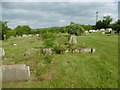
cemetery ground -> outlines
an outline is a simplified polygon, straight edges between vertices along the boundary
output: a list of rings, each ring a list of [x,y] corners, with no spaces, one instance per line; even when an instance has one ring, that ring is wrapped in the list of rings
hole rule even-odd
[[[118,35],[109,36],[109,34],[106,34],[102,35],[102,34],[98,32],[96,33],[91,33],[88,35],[77,36],[77,42],[80,44],[84,44],[89,48],[95,48],[97,52],[93,53],[71,53],[57,54],[47,55],[39,54],[42,52],[40,51],[42,44],[43,46],[43,40],[36,37],[26,37],[23,39],[12,39],[4,40],[3,43],[3,47],[5,51],[5,56],[3,56],[3,60],[2,64],[4,65],[19,64],[25,64],[30,67],[31,78],[27,81],[11,82],[3,82],[2,88],[7,88],[118,88]],[[56,43],[61,43],[67,41],[66,37],[62,37],[66,35],[64,34],[59,34],[56,39]],[[31,49],[32,48],[40,49],[38,51],[33,51],[33,54],[27,56],[23,56],[25,52]],[[14,46],[13,45],[14,43],[18,45]],[[48,62],[52,61],[51,62],[51,63]]]

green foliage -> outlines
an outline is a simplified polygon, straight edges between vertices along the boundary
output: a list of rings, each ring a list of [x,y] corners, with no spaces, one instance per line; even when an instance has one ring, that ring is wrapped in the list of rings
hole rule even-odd
[[[94,30],[95,29],[95,25],[82,25],[82,27],[86,30]]]
[[[9,22],[5,21],[0,21],[0,34],[2,34],[2,40],[4,40],[4,35],[6,35],[7,31],[12,30],[9,28],[8,27],[7,23]]]
[[[100,21],[102,20],[97,21],[96,24],[96,29],[98,29],[105,28],[103,29],[109,28],[110,22],[112,22],[112,18],[110,16],[106,16],[105,15],[104,20]]]
[[[55,53],[60,54],[61,54],[66,50],[65,47],[58,45],[60,46],[55,46],[53,50]]]
[[[108,25],[112,28],[114,29],[112,30],[116,30],[118,33],[120,30],[120,20],[116,21],[115,23]]]
[[[44,48],[52,48],[54,46],[54,42],[50,40],[45,40],[44,43]]]
[[[42,37],[44,41],[44,47],[47,48],[52,48],[54,45],[55,35],[52,33],[46,33],[42,34]]]
[[[16,31],[14,30],[9,30],[11,31],[7,31],[6,35],[6,39],[7,39],[12,36],[16,36]]]
[[[74,23],[75,22],[71,22],[69,26],[66,26],[66,28],[68,32],[68,33],[73,35],[73,34],[78,36],[82,34],[83,32],[84,34],[84,27],[83,29],[82,25]]]
[[[31,34],[31,28],[30,27],[26,25],[22,26],[18,25],[20,26],[18,26],[15,28],[16,32],[17,35],[21,35],[26,34],[26,35]]]
[[[52,59],[52,55],[45,55],[44,60],[46,64],[49,63],[51,63]]]

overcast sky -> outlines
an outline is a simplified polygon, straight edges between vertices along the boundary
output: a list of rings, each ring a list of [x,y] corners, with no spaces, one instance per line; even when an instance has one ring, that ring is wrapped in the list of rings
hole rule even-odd
[[[109,3],[108,0],[103,0],[107,2],[96,2],[93,0],[91,1],[93,2],[88,2],[88,0],[84,0],[87,2],[74,2],[71,0],[71,2],[63,2],[59,0],[59,2],[37,2],[40,0],[36,0],[33,2],[30,0],[19,0],[19,3],[18,0],[4,0],[4,3],[2,0],[2,11],[0,15],[1,15],[3,20],[7,20],[9,22],[8,24],[10,28],[14,28],[18,25],[28,25],[32,28],[40,28],[58,26],[63,26],[67,25],[72,21],[73,21],[80,24],[95,24],[96,16],[96,11],[100,12],[99,13],[99,20],[102,20],[104,14],[111,14],[111,16],[114,20],[113,22],[117,20],[118,18],[118,0],[109,0]],[[74,0],[76,1],[78,0]]]

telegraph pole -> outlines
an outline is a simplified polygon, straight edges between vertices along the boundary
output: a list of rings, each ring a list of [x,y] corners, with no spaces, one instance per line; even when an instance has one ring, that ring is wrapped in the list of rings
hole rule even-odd
[[[98,20],[98,14],[99,12],[97,10],[96,15],[96,24]]]

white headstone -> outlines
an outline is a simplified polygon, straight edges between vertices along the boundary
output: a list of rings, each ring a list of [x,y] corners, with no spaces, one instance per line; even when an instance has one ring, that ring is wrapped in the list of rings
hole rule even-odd
[[[29,66],[27,66],[24,64],[19,64],[17,65],[2,65],[2,81],[25,81],[30,79],[30,70]]]
[[[87,31],[85,31],[85,34],[88,35],[90,33]]]
[[[0,56],[4,56],[5,54],[4,49],[2,48],[0,48]]]
[[[84,48],[86,49],[81,49],[80,52],[83,53],[81,52],[86,53],[90,53],[92,51],[91,48]]]
[[[105,32],[102,32],[102,34],[105,34]]]

